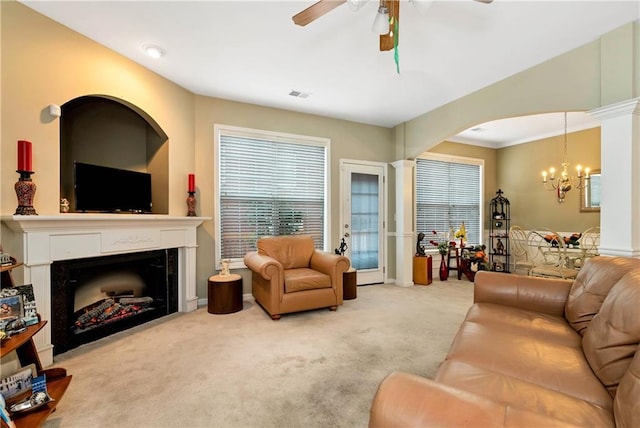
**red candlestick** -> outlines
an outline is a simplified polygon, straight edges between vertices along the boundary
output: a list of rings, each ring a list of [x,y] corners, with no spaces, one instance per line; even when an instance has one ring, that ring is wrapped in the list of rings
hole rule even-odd
[[[18,140],[18,164],[17,171],[32,171],[32,143],[28,141],[22,140]]]
[[[188,192],[192,193],[195,192],[195,175],[193,174],[189,174],[188,177]]]

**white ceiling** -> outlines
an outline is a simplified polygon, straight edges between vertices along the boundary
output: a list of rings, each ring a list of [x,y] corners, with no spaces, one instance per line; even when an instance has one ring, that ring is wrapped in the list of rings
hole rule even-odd
[[[294,26],[291,17],[315,1],[41,1],[21,0],[24,4],[150,69],[194,93],[209,96],[388,127],[394,126],[591,41],[613,29],[640,18],[640,3],[636,0],[589,0],[543,1],[495,0],[491,5],[468,0],[435,1],[423,14],[409,1],[400,2],[399,75],[396,70],[392,52],[379,52],[377,36],[370,29],[379,2],[372,0],[355,12],[346,3],[304,27]],[[499,121],[478,125],[483,131],[465,131],[454,139],[470,143],[499,147],[532,140],[532,134],[546,136],[563,129],[563,118],[557,114],[550,117],[541,115],[537,120]],[[167,54],[154,61],[141,51],[144,44],[160,45]],[[306,99],[288,95],[293,90],[311,93]]]
[[[502,119],[480,124],[466,130],[447,140],[451,141],[494,148],[501,148],[564,134],[564,113],[549,113]],[[584,112],[567,112],[567,132],[569,133],[601,126],[596,119]]]

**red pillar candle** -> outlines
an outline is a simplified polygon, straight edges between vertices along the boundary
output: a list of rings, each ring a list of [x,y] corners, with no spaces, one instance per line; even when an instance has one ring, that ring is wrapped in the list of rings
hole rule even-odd
[[[193,174],[189,174],[188,177],[188,192],[193,193],[191,192],[195,192],[195,175]]]
[[[32,143],[28,141],[22,140],[18,140],[18,162],[17,171],[32,171]]]

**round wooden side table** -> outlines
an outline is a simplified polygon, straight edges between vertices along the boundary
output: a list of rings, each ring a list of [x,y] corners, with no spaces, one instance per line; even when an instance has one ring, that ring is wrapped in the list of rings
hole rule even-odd
[[[208,312],[212,314],[227,314],[237,312],[243,309],[243,303],[242,294],[243,290],[242,277],[237,274],[231,274],[227,276],[214,275],[208,278]]]
[[[357,298],[357,272],[355,268],[351,268],[343,273],[343,300],[349,300]]]

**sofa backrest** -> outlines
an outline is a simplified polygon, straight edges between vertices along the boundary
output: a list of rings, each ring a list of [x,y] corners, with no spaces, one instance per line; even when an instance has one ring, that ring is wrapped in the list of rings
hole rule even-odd
[[[640,259],[617,257],[607,257],[601,256],[588,259],[576,278],[571,288],[565,307],[565,317],[574,329],[584,336],[586,330],[594,316],[598,313],[604,300],[613,286],[628,272],[640,269]]]
[[[635,270],[624,275],[611,289],[604,301],[599,311],[593,318],[583,337],[582,346],[586,357],[593,371],[614,398],[619,385],[622,378],[627,372],[640,342],[640,270]]]
[[[311,258],[315,250],[315,245],[312,237],[308,235],[288,235],[286,236],[271,236],[258,239],[257,243],[258,253],[269,256],[277,260],[286,269],[302,268],[309,267]]]
[[[633,428],[637,427],[640,420],[640,403],[638,399],[640,396],[640,346],[636,351],[635,356],[631,363],[629,369],[620,382],[614,402],[614,415],[617,428]]]

